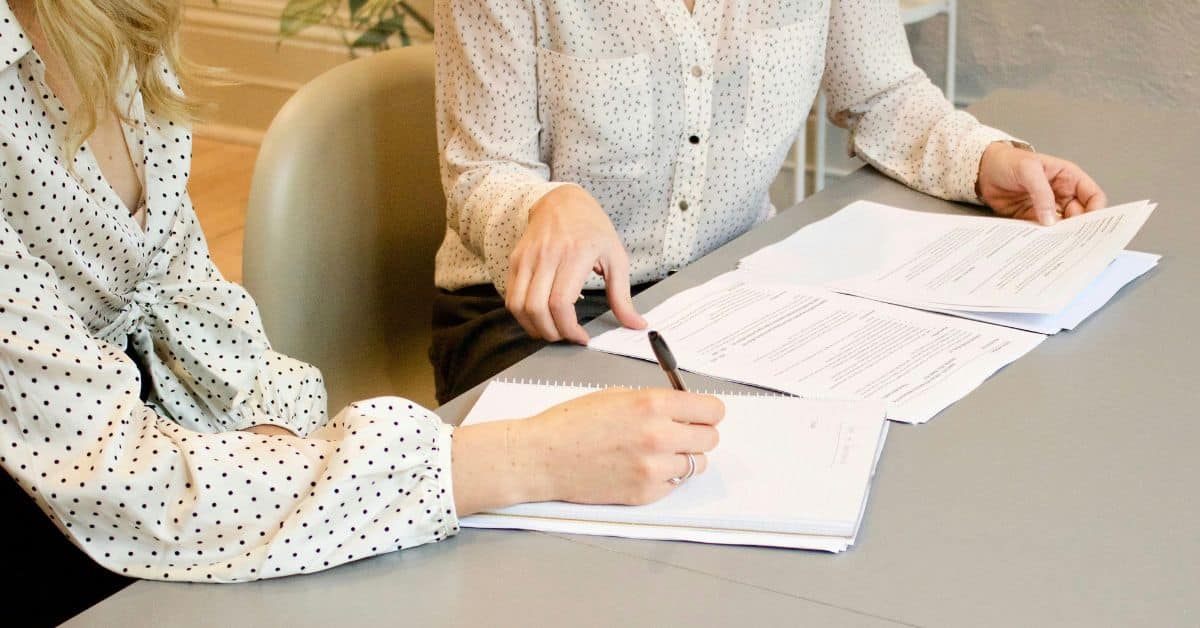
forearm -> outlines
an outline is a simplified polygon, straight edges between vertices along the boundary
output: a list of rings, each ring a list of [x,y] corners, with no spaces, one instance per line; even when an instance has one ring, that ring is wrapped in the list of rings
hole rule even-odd
[[[541,451],[529,422],[522,420],[507,420],[473,425],[456,429],[453,435],[452,458],[452,479],[456,512],[460,516],[526,502],[554,500],[553,474]]]
[[[478,2],[471,0],[439,0],[434,4],[438,21],[437,50],[437,121],[441,175],[446,194],[447,225],[467,249],[483,259],[499,291],[504,292],[508,254],[524,229],[530,205],[559,184],[550,181],[551,171],[538,150],[541,125],[538,112],[537,49],[533,10],[522,0]]]
[[[832,6],[824,85],[832,120],[850,130],[853,153],[889,176],[923,192],[949,200],[979,202],[975,189],[979,159],[987,146],[996,141],[1013,140],[1010,136],[981,124],[967,112],[957,111],[941,92],[913,62],[897,4],[835,1]]]
[[[858,113],[844,117],[852,130],[852,142],[854,154],[889,176],[913,188],[934,196],[956,201],[979,202],[976,192],[977,171],[983,151],[994,142],[1021,142],[1000,131],[981,124],[968,113],[954,110],[937,89],[922,74],[877,95],[862,106]]]

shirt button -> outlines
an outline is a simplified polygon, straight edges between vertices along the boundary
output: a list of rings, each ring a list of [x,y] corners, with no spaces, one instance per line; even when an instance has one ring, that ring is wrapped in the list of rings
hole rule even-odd
[[[688,202],[685,200],[681,200],[678,204],[678,208],[682,211],[684,211],[688,210],[689,206]]]
[[[698,135],[693,135],[688,138],[688,140],[691,144],[695,145],[700,143],[700,139]]]
[[[698,65],[691,67],[691,74],[695,77],[701,77],[704,73],[702,68]]]

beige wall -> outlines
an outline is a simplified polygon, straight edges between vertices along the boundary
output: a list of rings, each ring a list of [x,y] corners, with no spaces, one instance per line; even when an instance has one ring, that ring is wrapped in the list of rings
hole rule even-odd
[[[287,0],[185,0],[185,18],[182,39],[185,50],[195,61],[224,69],[234,84],[228,86],[201,88],[198,95],[216,105],[207,122],[196,129],[198,135],[242,143],[257,144],[279,107],[302,85],[322,72],[351,58],[341,37],[335,29],[324,27],[313,28],[285,41],[278,36],[279,16]],[[431,6],[433,0],[419,0],[413,3],[418,8]]]

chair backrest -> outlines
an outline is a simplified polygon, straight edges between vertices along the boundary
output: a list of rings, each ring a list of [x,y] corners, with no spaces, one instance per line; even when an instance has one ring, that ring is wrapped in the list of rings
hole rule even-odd
[[[243,268],[245,286],[258,302],[266,330],[276,350],[318,366],[324,374],[333,413],[350,400],[391,393],[425,403],[433,403],[432,371],[427,356],[435,252],[444,234],[444,197],[439,179],[434,107],[434,57],[432,45],[385,51],[336,67],[305,85],[287,102],[268,129],[255,166],[246,224]]]

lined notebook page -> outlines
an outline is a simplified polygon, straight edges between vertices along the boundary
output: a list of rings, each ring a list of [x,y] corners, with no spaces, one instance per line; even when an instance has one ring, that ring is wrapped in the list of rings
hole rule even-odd
[[[524,504],[488,513],[493,528],[496,516],[570,520],[739,531],[841,536],[853,536],[862,514],[876,460],[887,431],[883,402],[808,400],[791,397],[718,395],[726,405],[726,418],[720,425],[721,445],[710,454],[708,471],[690,480],[658,502],[643,506],[584,505],[555,502]],[[530,416],[560,403],[594,391],[584,387],[504,382],[491,382],[462,424]]]

